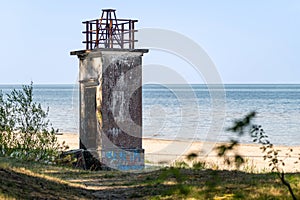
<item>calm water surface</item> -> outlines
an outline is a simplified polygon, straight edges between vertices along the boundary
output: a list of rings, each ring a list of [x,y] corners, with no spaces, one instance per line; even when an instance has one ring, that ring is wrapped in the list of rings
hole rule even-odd
[[[217,141],[227,141],[234,135],[223,130],[231,125],[234,119],[242,117],[251,111],[257,111],[258,116],[254,121],[263,126],[270,139],[274,144],[289,145],[300,145],[300,85],[295,84],[289,85],[284,84],[256,85],[252,84],[243,85],[236,84],[232,85],[225,85],[224,100],[220,94],[216,99],[212,99],[214,92],[222,91],[218,88],[209,91],[206,85],[145,85],[143,88],[143,135],[149,137],[171,139],[193,139]],[[43,108],[50,107],[49,117],[54,127],[59,128],[61,132],[67,132],[78,133],[78,89],[76,85],[34,85],[34,99],[42,104]],[[22,88],[18,85],[0,85],[0,89],[5,93],[10,92],[12,88]],[[242,142],[252,142],[250,137],[243,137]],[[216,125],[223,128],[218,131],[213,129]],[[214,116],[217,116],[218,122],[213,122]]]

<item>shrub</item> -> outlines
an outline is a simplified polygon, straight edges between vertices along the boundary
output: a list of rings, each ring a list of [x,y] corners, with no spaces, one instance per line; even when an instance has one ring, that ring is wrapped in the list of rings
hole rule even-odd
[[[59,144],[55,135],[58,131],[53,128],[47,118],[48,116],[49,107],[45,112],[42,108],[41,104],[33,101],[33,83],[27,86],[23,86],[21,90],[14,90],[10,93],[4,95],[0,90],[0,155],[18,158],[25,160],[29,160],[50,162],[54,162],[59,155],[61,151],[67,149],[67,146]]]

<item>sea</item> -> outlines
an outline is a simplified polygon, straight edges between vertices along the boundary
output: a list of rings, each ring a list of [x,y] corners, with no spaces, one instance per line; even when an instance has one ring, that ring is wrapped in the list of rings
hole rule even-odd
[[[143,136],[150,138],[172,139],[183,140],[195,140],[215,142],[226,142],[233,138],[237,138],[243,143],[252,143],[252,139],[247,131],[241,136],[226,130],[237,120],[241,119],[250,112],[255,111],[257,114],[252,124],[261,125],[272,143],[277,145],[296,146],[300,146],[300,84],[236,84],[214,85],[196,84],[184,85],[147,84],[143,86]],[[54,128],[58,128],[60,132],[78,134],[79,126],[79,92],[78,85],[74,84],[65,85],[60,84],[56,85],[34,85],[34,101],[40,103],[44,109],[50,108],[48,117]],[[21,89],[22,85],[0,85],[0,89],[4,94],[9,92],[13,89]]]

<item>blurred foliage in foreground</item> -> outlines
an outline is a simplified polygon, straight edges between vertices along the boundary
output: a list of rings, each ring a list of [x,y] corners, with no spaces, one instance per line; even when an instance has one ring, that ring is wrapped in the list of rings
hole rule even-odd
[[[293,200],[297,200],[294,190],[291,186],[290,182],[286,178],[286,174],[284,170],[285,162],[284,162],[287,158],[291,157],[290,153],[294,151],[291,147],[288,152],[286,152],[284,158],[279,155],[280,150],[275,148],[268,138],[264,130],[261,125],[256,125],[252,123],[252,122],[256,115],[256,112],[251,112],[242,119],[235,121],[232,127],[231,127],[226,130],[238,134],[240,137],[247,133],[253,138],[253,142],[261,144],[262,156],[266,162],[267,161],[269,166],[273,172],[277,175],[281,182],[288,190]],[[244,158],[235,151],[240,143],[239,139],[233,139],[227,144],[223,144],[217,147],[218,152],[218,156],[223,157],[225,161],[228,165],[235,164],[238,169],[245,161]],[[233,157],[228,155],[231,152],[235,153]],[[294,163],[296,164],[299,162],[297,161]]]

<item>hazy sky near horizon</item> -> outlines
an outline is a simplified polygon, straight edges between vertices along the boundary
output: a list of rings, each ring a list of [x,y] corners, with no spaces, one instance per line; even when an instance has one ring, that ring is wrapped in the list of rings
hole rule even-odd
[[[0,84],[26,84],[32,81],[37,84],[56,83],[76,83],[78,75],[78,59],[74,56],[70,56],[70,51],[83,49],[86,47],[81,43],[84,38],[82,32],[84,28],[82,21],[99,17],[103,8],[117,8],[117,17],[138,19],[137,28],[158,28],[172,30],[188,37],[202,47],[213,61],[224,83],[300,83],[300,1],[294,0],[281,1],[277,0],[251,0],[239,1],[235,0],[219,1],[215,0],[209,1],[181,1],[177,0],[171,1],[139,1],[135,0],[129,1],[106,0],[66,1],[49,1],[29,0],[25,1],[12,0],[1,2],[0,11],[0,22],[1,30],[0,34],[1,44],[0,52],[1,62]],[[175,70],[184,70],[187,81],[194,83],[199,81],[194,76],[193,72],[189,70],[187,63],[164,53],[152,50],[144,57],[145,63],[167,65]]]

